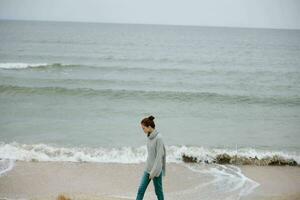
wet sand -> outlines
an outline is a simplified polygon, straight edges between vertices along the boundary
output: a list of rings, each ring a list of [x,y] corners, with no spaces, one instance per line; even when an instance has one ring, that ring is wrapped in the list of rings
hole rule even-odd
[[[76,197],[76,199],[84,199],[88,196],[88,199],[108,199],[112,195],[134,199],[143,171],[144,164],[127,164],[99,163],[54,162],[29,162],[17,161],[13,169],[0,178],[0,197],[14,198],[47,199],[52,199],[62,193],[68,196]],[[168,169],[169,177],[164,181],[165,191],[170,192],[184,190],[193,187],[198,183],[198,178],[197,173],[193,172],[181,165],[177,164],[169,164]],[[150,183],[144,198],[155,197],[153,184]],[[189,177],[187,181],[182,181],[185,177]]]
[[[31,162],[17,161],[13,169],[7,173],[0,177],[0,199],[55,199],[60,194],[64,194],[72,199],[112,200],[123,199],[135,199],[135,197],[143,171],[144,164],[125,164],[103,163],[95,163],[57,162]],[[241,198],[241,200],[268,199],[293,199],[291,200],[300,199],[300,167],[275,167],[239,166],[245,175],[261,184],[251,194]],[[167,175],[163,180],[165,195],[170,199],[177,199],[178,194],[183,194],[188,194],[189,190],[199,187],[199,183],[203,184],[210,181],[210,177],[201,175],[202,174],[189,169],[183,164],[167,164]],[[145,194],[145,200],[156,199],[153,185],[151,182]],[[178,198],[181,199],[192,199],[187,195],[186,198]],[[208,194],[214,191],[207,191]],[[195,197],[194,199],[202,199]]]
[[[300,167],[298,166],[293,167],[289,166],[242,166],[241,168],[243,173],[248,177],[257,182],[261,185],[255,189],[252,194],[251,194],[241,199],[245,200],[250,200],[255,199],[259,200],[263,199],[270,200],[300,200]]]

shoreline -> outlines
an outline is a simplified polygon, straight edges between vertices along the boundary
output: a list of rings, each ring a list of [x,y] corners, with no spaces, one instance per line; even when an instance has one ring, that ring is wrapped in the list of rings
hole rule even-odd
[[[102,163],[74,162],[58,162],[54,161],[40,162],[36,162],[16,161],[12,170],[0,176],[0,199],[46,199],[44,200],[56,199],[58,195],[63,194],[72,200],[75,199],[109,200],[134,199],[144,167],[144,163],[136,164]],[[300,167],[296,166],[234,166],[241,169],[243,175],[260,184],[250,194],[239,198],[242,200],[270,199],[279,200],[291,199],[292,200],[300,199]],[[206,165],[178,163],[167,163],[167,172],[164,181],[165,196],[169,199],[197,199],[197,195],[203,195],[203,199],[222,199],[223,193],[219,192],[219,196],[210,197],[219,189],[213,184],[205,188],[201,185],[206,185],[213,181],[211,174],[201,173],[212,168],[210,165]],[[153,184],[150,183],[145,194],[145,199],[156,199]],[[188,166],[200,166],[199,171],[190,169]],[[238,193],[234,192],[231,195],[234,200]],[[234,184],[231,182],[224,182],[225,187],[227,183]],[[226,168],[226,165],[221,166]]]

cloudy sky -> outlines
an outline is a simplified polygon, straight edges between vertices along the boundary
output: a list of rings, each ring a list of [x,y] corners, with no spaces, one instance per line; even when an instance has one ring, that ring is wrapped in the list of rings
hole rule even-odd
[[[0,19],[44,20],[59,21],[74,21],[97,22],[120,23],[157,24],[190,25],[214,26],[249,27],[300,29],[300,0],[0,0]]]

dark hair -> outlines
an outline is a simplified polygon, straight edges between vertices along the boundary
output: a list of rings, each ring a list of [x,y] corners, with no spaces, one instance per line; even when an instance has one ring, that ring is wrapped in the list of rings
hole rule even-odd
[[[147,127],[152,126],[150,127],[155,128],[155,124],[153,120],[155,119],[155,117],[151,115],[151,116],[145,118],[141,121],[141,125],[142,124]]]

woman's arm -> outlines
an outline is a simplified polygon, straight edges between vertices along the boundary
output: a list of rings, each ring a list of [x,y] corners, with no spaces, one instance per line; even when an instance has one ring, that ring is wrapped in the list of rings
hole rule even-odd
[[[156,145],[156,156],[153,167],[152,167],[149,177],[151,179],[155,177],[158,177],[162,169],[162,161],[163,163],[162,159],[164,154],[164,146],[162,138],[158,137],[160,138],[157,138]]]

